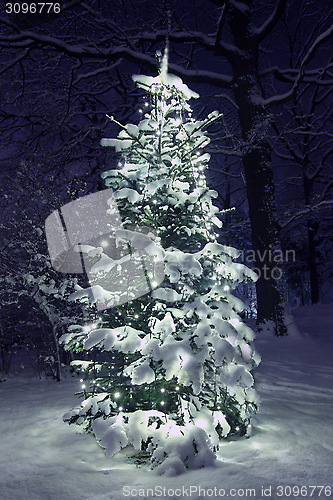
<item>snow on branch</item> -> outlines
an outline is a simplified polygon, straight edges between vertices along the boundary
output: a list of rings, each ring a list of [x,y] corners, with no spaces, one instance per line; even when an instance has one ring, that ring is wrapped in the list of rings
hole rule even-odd
[[[141,64],[150,70],[156,71],[157,67],[156,58],[124,46],[120,46],[108,49],[95,48],[87,45],[71,45],[57,38],[51,36],[34,33],[30,31],[23,31],[18,34],[7,36],[0,36],[0,46],[7,47],[15,46],[25,48],[27,47],[27,42],[34,42],[41,46],[49,46],[67,55],[83,59],[91,59],[106,60],[110,62],[118,60],[122,58]],[[201,83],[205,83],[222,87],[230,87],[233,81],[231,76],[210,71],[200,70],[189,70],[175,64],[169,64],[169,69],[171,73],[193,82]]]
[[[77,85],[80,81],[98,76],[98,75],[111,72],[113,69],[117,68],[121,62],[120,60],[108,66],[104,66],[93,71],[90,71],[81,75],[73,81],[72,85]]]
[[[302,81],[304,81],[305,70],[305,66],[311,61],[315,54],[319,46],[324,42],[331,38],[333,34],[333,25],[328,28],[328,29],[318,36],[309,49],[302,61],[299,69],[298,74],[293,85],[290,90],[284,93],[285,94],[275,95],[267,99],[263,99],[260,95],[254,97],[255,101],[259,104],[263,106],[268,106],[274,104],[279,104],[289,99],[295,92],[299,86]]]
[[[31,31],[22,31],[18,34],[8,36],[0,35],[0,46],[9,48],[13,46],[27,48],[27,42],[30,41],[42,46],[50,46],[68,55],[76,57],[104,59],[111,55],[109,50],[96,49],[87,45],[79,45],[73,46],[57,38],[47,35],[38,34]],[[0,22],[4,21],[0,16]]]
[[[299,70],[295,68],[289,68],[281,69],[277,66],[273,66],[266,69],[260,73],[259,77],[264,77],[271,74],[275,77],[280,81],[285,82],[295,82],[299,73]],[[333,79],[323,79],[322,77],[324,72],[327,73],[329,69],[333,67],[333,63],[331,63],[326,66],[310,70],[305,70],[303,74],[303,82],[308,83],[314,83],[323,86],[327,86],[332,85]]]
[[[264,39],[271,31],[275,26],[280,18],[283,12],[287,2],[287,0],[279,0],[276,5],[274,10],[269,18],[264,22],[260,28],[257,28],[253,30],[254,34],[256,37],[258,41],[260,41]]]
[[[170,41],[173,41],[179,43],[189,42],[193,42],[197,43],[202,47],[208,49],[206,50],[214,51],[218,48],[220,54],[225,55],[226,57],[235,55],[240,52],[236,46],[220,40],[218,41],[218,45],[216,45],[216,40],[208,36],[201,32],[197,31],[191,32],[187,32],[183,31],[179,32],[168,33],[164,30],[161,30],[154,33],[147,32],[143,33],[138,37],[140,41],[154,41],[165,40],[168,35]]]
[[[314,212],[320,210],[324,208],[328,208],[333,206],[333,200],[323,200],[316,204],[305,208],[295,213],[291,218],[279,227],[283,230],[284,229],[293,222],[307,215],[312,212]]]

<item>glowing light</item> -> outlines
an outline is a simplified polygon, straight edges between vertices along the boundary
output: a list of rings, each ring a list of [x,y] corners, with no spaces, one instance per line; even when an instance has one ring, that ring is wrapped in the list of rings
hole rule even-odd
[[[86,384],[82,384],[82,387],[83,389],[86,388]]]
[[[80,379],[80,382],[83,383],[83,379]]]
[[[153,204],[157,204],[157,200],[154,199],[153,202]]]
[[[124,408],[120,406],[119,409],[119,411],[122,411],[123,409]]]
[[[107,240],[103,240],[101,243],[101,245],[104,249],[105,248],[109,246],[109,242]]]
[[[225,285],[223,289],[225,290],[223,291],[229,291],[230,289],[231,288],[227,285]]]
[[[114,395],[114,396],[117,400],[120,396],[120,393],[118,392],[117,391]]]
[[[144,104],[145,107],[148,107],[149,105],[148,101],[147,103],[146,101]]]
[[[154,287],[157,287],[158,286],[158,282],[154,281],[150,284]]]
[[[182,366],[184,367],[188,361],[189,361],[190,357],[187,353],[181,352],[183,353],[179,353],[178,356],[180,357]]]
[[[96,329],[97,327],[98,326],[94,323],[90,325],[87,325],[83,328],[85,332],[89,332],[93,329]]]
[[[160,403],[162,406],[166,404],[164,403],[166,402],[162,401]]]
[[[161,393],[164,393],[165,391],[165,389],[163,387],[161,390]]]
[[[175,390],[176,388],[176,391],[178,391],[180,390],[179,386],[176,386]]]

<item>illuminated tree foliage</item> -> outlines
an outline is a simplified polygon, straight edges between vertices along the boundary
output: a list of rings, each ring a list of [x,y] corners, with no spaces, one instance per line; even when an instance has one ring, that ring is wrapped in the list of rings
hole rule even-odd
[[[206,132],[208,127],[221,118],[217,111],[200,121],[194,119],[188,101],[199,96],[188,88],[179,77],[167,73],[165,57],[159,75],[155,77],[137,75],[132,78],[147,94],[141,110],[142,120],[137,124],[118,125],[122,128],[117,139],[102,139],[102,145],[114,147],[122,155],[117,168],[103,173],[106,186],[112,187],[123,225],[116,238],[118,247],[126,246],[136,236],[148,241],[147,251],[156,263],[163,262],[164,280],[159,284],[154,282],[154,272],[148,274],[151,292],[118,305],[111,292],[99,289],[99,300],[104,301],[103,312],[91,314],[92,323],[81,326],[75,325],[62,339],[68,350],[90,353],[90,361],[74,361],[85,374],[82,383],[84,399],[80,406],[65,415],[65,420],[84,425],[93,432],[108,454],[112,455],[129,444],[150,454],[153,466],[158,466],[161,473],[199,467],[212,463],[221,439],[228,436],[250,434],[250,417],[257,408],[258,402],[251,371],[260,360],[252,344],[254,333],[240,320],[243,304],[231,293],[239,284],[256,278],[255,274],[243,265],[232,261],[240,254],[237,250],[218,243],[214,227],[221,227],[217,208],[211,203],[217,193],[206,186],[205,170],[210,156],[203,150],[210,142]],[[99,247],[84,246],[80,248],[94,264],[97,273],[112,282],[120,281],[119,265],[113,265],[105,240]],[[93,287],[76,291],[73,298],[96,302]]]

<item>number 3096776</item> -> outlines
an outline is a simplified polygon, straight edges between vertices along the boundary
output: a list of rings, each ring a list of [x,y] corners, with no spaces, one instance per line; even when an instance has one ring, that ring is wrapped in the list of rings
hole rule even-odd
[[[17,2],[8,2],[5,4],[6,10],[4,11],[8,14],[58,14],[61,10],[60,3],[47,2],[29,3],[25,2],[21,3]]]

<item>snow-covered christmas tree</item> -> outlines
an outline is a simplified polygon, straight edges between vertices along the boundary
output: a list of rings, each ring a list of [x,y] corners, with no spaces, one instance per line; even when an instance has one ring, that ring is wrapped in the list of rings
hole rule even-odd
[[[256,275],[243,265],[233,262],[239,254],[237,250],[218,243],[214,227],[221,227],[217,208],[211,202],[218,194],[207,187],[205,173],[210,157],[204,150],[210,141],[206,131],[220,116],[217,110],[201,121],[193,119],[188,100],[200,97],[185,85],[179,77],[168,74],[165,55],[158,77],[137,75],[132,78],[147,93],[138,125],[123,125],[110,118],[122,128],[117,139],[103,139],[101,145],[114,147],[120,154],[119,168],[103,173],[106,186],[112,188],[123,226],[115,232],[112,247],[119,250],[119,260],[109,253],[107,241],[96,247],[81,245],[80,249],[93,263],[92,269],[101,283],[120,283],[133,272],[124,267],[124,249],[138,247],[156,264],[157,276],[161,276],[161,261],[164,275],[162,283],[154,282],[154,266],[147,270],[148,293],[139,293],[119,299],[119,293],[98,285],[98,298],[93,288],[78,290],[74,298],[101,304],[100,312],[92,316],[92,325],[74,325],[62,339],[68,350],[87,352],[89,360],[73,362],[85,375],[82,380],[84,400],[79,407],[66,414],[65,420],[83,424],[93,432],[101,445],[110,456],[129,444],[150,454],[153,465],[158,466],[161,473],[199,467],[212,463],[222,437],[250,434],[250,418],[259,405],[251,371],[261,360],[252,345],[254,334],[242,321],[240,315],[244,308],[242,302],[231,293],[241,283],[256,279]],[[133,239],[141,235],[144,245],[134,245]],[[143,254],[137,251],[137,266]]]

